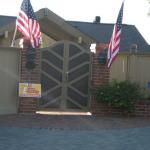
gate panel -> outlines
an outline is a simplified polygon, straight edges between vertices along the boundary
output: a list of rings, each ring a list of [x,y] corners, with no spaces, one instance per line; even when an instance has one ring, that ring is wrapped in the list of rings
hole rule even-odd
[[[90,51],[86,50],[80,46],[72,42],[65,41],[62,42],[58,42],[54,45],[52,47],[46,48],[42,50],[41,74],[42,93],[42,97],[40,101],[40,107],[45,108],[67,108],[84,109],[84,110],[88,109],[89,101],[89,96],[90,64]]]
[[[40,99],[39,106],[42,108],[59,108],[61,104],[62,98],[61,100],[62,86],[62,78],[63,62],[64,44],[65,43],[58,43],[50,47],[42,49],[41,60],[41,76],[42,94],[42,98]]]
[[[77,45],[72,43],[70,44],[69,45],[69,52],[68,71],[68,78],[67,97],[67,107],[70,108],[75,108],[82,109],[86,110],[88,108],[89,100],[89,89],[90,71],[90,51],[88,51]]]

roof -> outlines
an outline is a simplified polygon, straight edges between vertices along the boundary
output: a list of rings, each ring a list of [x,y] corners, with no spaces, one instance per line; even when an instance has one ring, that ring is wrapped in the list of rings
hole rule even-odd
[[[97,43],[109,43],[112,33],[114,25],[115,24],[98,23],[86,22],[70,21],[66,21],[69,23],[74,27],[78,29],[96,40]],[[120,51],[129,51],[132,44],[136,44],[137,46],[137,50],[141,52],[144,51],[150,51],[150,47],[143,37],[134,25],[129,25],[123,24],[121,36],[120,47]]]
[[[2,26],[10,23],[14,21],[15,21],[16,17],[10,16],[6,16],[0,15],[0,26]]]
[[[58,38],[58,30],[64,34],[59,34],[59,36],[62,35],[60,38],[64,38],[63,36],[66,35],[66,37],[69,33],[73,38],[80,36],[82,36],[87,40],[85,41],[89,43],[93,41],[94,41],[98,43],[109,43],[112,33],[114,24],[98,23],[87,22],[71,21],[66,21],[62,18],[58,16],[54,13],[48,9],[42,9],[36,12],[41,28],[47,35],[52,36]],[[150,47],[143,37],[134,25],[129,25],[123,24],[121,36],[120,49],[123,53],[123,51],[127,52],[129,51],[132,44],[136,44],[137,46],[137,50],[141,52],[145,52],[150,51]],[[0,29],[4,30],[7,28],[13,28],[8,30],[14,30],[16,17],[10,16],[4,16],[0,15]],[[45,26],[51,25],[51,30]],[[55,34],[51,32],[54,30]],[[7,25],[9,26],[5,28],[6,24]],[[57,31],[56,29],[57,26]]]
[[[50,37],[57,41],[62,40],[69,40],[71,39],[73,41],[78,42],[79,37],[82,37],[82,45],[89,48],[91,44],[95,42],[95,40],[89,36],[88,36],[76,28],[75,28],[64,20],[64,19],[54,13],[48,9],[47,8],[43,8],[36,12],[36,16],[40,25],[41,29],[41,31]],[[16,17],[6,16],[0,16],[0,32],[2,32],[7,31],[11,33],[14,32],[15,26],[16,26],[15,23]]]

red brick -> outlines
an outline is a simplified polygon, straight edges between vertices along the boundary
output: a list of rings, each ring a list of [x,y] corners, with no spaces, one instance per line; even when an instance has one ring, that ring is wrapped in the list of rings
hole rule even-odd
[[[39,66],[40,58],[40,51],[38,50],[36,50],[36,59],[35,64],[36,62],[36,68],[34,69],[33,70],[29,75],[29,73],[27,69],[25,68],[26,60],[26,49],[22,49],[21,54],[21,63],[20,78],[20,82],[27,82],[28,84],[29,80],[29,76],[30,74],[30,83],[40,83],[40,70]],[[37,99],[35,98],[20,98],[19,107],[19,113],[35,113],[37,108]]]

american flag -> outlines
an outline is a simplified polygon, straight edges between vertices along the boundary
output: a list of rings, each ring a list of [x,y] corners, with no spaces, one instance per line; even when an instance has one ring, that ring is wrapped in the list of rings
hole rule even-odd
[[[22,33],[22,34],[26,39],[30,41],[32,47],[34,48],[38,48],[40,46],[41,36],[40,27],[38,23],[32,7],[30,1],[31,0],[23,0],[21,7],[21,11],[20,9],[19,14],[16,21],[16,27],[18,31]]]
[[[119,13],[116,24],[115,23],[111,39],[108,47],[107,60],[107,65],[109,69],[112,63],[115,59],[119,51],[120,37],[121,33],[122,25],[123,12],[124,2],[123,2],[120,10]]]

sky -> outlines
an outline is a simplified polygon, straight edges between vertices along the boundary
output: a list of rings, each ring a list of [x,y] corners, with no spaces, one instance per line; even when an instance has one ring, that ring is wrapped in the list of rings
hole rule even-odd
[[[49,9],[59,16],[66,20],[74,21],[93,22],[93,21],[96,15],[101,17],[101,23],[115,23],[121,6],[122,0],[30,0],[33,7],[34,11],[36,11],[42,8],[47,8]],[[125,0],[124,10],[123,23],[126,24],[135,25],[139,31],[148,43],[150,44],[150,15],[148,18],[148,12],[150,5],[148,5],[148,1],[146,0]],[[22,0],[1,0],[0,1],[2,1],[0,7],[0,15],[2,15],[17,16],[22,2]]]

